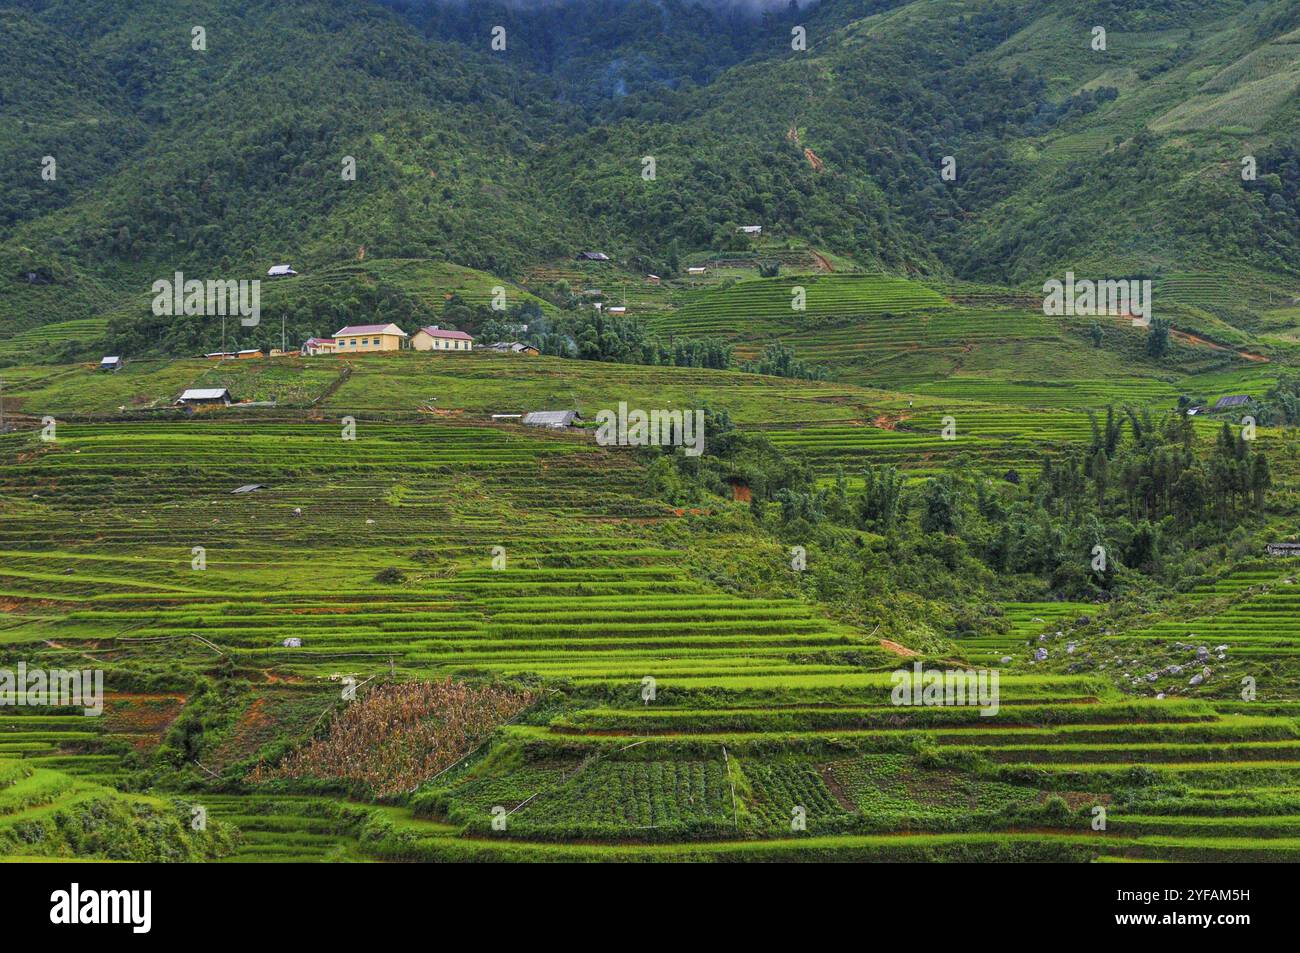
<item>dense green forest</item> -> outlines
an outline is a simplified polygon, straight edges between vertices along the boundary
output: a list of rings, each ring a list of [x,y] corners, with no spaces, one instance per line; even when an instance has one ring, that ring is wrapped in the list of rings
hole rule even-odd
[[[198,2],[181,15],[162,0],[16,0],[0,10],[0,160],[13,172],[0,181],[0,319],[18,328],[120,313],[147,324],[136,304],[159,274],[255,277],[275,262],[292,261],[302,270],[363,258],[429,258],[511,276],[594,246],[636,266],[668,272],[677,256],[696,249],[742,250],[738,226],[761,221],[772,241],[799,240],[849,257],[863,267],[1028,286],[1071,267],[1148,275],[1233,262],[1288,276],[1300,269],[1297,193],[1294,9],[1288,4],[1211,0],[1140,3],[995,2],[971,7],[865,0],[777,6],[761,15],[676,0],[549,4],[536,9],[490,3]],[[1090,48],[1093,23],[1109,25],[1105,50]],[[144,327],[136,337],[167,345],[170,336]],[[506,28],[506,49],[491,49],[494,25]],[[382,307],[387,295],[374,288],[361,307]],[[1237,174],[1248,153],[1258,172],[1248,180]],[[806,48],[792,49],[794,27],[806,30]]]

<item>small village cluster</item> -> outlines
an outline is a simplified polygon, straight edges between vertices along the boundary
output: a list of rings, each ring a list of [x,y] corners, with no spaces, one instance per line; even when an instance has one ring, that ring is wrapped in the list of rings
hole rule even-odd
[[[466,332],[443,329],[435,325],[421,328],[411,336],[395,324],[381,324],[346,326],[330,337],[310,337],[296,351],[277,348],[270,349],[269,356],[273,358],[294,354],[305,356],[397,351],[406,349],[420,351],[473,351],[475,338]],[[268,352],[259,347],[239,350],[206,352],[203,356],[213,360],[240,359],[260,359],[268,356]],[[505,341],[486,346],[486,350],[537,356],[540,352],[536,347],[518,342]],[[102,370],[117,370],[121,365],[121,357],[106,357],[101,364]]]

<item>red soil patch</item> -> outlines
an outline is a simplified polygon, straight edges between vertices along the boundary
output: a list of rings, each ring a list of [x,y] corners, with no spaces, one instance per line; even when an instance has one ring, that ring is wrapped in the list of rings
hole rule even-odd
[[[1235,353],[1247,361],[1267,363],[1270,359],[1266,356],[1250,352],[1235,350],[1229,347],[1215,343],[1199,336],[1186,332],[1171,329],[1169,334],[1177,340],[1187,343],[1199,345],[1215,351]]]
[[[303,678],[296,676],[286,676],[278,675],[269,669],[261,670],[266,682],[272,684],[284,683],[291,684],[302,684]]]
[[[903,657],[912,657],[919,656],[920,653],[890,640],[884,639],[880,639],[880,645],[883,649]]]
[[[828,258],[813,249],[811,253],[818,263],[819,268],[829,273],[834,271],[834,267]]]
[[[165,694],[105,694],[104,726],[109,733],[129,737],[136,749],[146,749],[158,746],[166,732],[179,716],[186,702],[186,696]]]

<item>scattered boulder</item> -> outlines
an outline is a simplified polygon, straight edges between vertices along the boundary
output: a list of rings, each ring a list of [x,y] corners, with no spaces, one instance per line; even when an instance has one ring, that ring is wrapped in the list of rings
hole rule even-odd
[[[1198,674],[1193,676],[1189,681],[1189,685],[1194,686],[1198,686],[1204,682],[1204,676]]]
[[[1035,660],[1040,661],[1048,659],[1048,652],[1045,648],[1041,648],[1036,649],[1034,655]]]

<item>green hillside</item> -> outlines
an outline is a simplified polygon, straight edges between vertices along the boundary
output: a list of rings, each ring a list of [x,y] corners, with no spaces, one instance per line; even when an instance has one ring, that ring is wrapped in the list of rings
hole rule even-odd
[[[470,42],[470,25],[410,19],[368,4],[211,5],[210,43],[197,52],[160,3],[19,3],[6,11],[6,94],[0,109],[0,149],[29,163],[31,174],[8,179],[0,319],[17,327],[102,317],[127,307],[163,274],[255,276],[284,260],[309,273],[359,257],[445,260],[518,280],[529,267],[598,246],[639,271],[674,272],[693,249],[746,249],[738,225],[764,224],[773,252],[786,237],[807,241],[869,267],[1033,286],[1066,270],[1170,276],[1249,264],[1276,295],[1294,292],[1297,259],[1294,97],[1286,94],[1296,22],[1285,2],[1152,4],[1149,17],[1101,4],[1076,4],[826,3],[809,13],[810,49],[777,53],[773,39],[790,31],[779,19],[748,27],[727,69],[694,70],[704,51],[683,47],[677,52],[704,85],[654,84],[594,109],[581,64],[637,26],[635,17],[607,22],[604,38],[584,34],[540,65],[535,50],[491,56]],[[1208,303],[1231,326],[1243,326],[1236,300]],[[1110,22],[1106,51],[1089,48],[1092,22]],[[59,176],[46,182],[32,157],[56,157]],[[1240,159],[1254,156],[1259,178],[1242,182]],[[21,280],[31,269],[56,282],[53,289]],[[944,155],[956,160],[955,182],[938,175]],[[356,159],[356,180],[342,177],[344,157]],[[643,178],[645,157],[656,160],[653,181]]]
[[[1267,862],[1300,860],[1300,139],[1300,14],[1291,0],[828,0],[801,4],[628,0],[298,0],[294,1],[11,0],[0,17],[0,518],[0,861],[288,862],[581,861]],[[304,339],[386,323],[466,331],[474,349],[301,354]],[[1046,308],[1046,281],[1150,281],[1150,309]],[[172,314],[154,300],[173,278],[258,283],[256,323],[217,307],[215,285]],[[5,695],[8,672],[100,671],[100,710],[48,693]],[[261,350],[265,356],[208,360],[215,350]],[[525,414],[575,412],[554,429]]]
[[[1265,511],[1232,534],[1232,570],[1167,527],[1160,544],[1169,562],[1153,570],[1120,538],[1110,602],[1081,597],[1056,575],[1077,560],[1067,541],[1055,574],[1026,564],[991,573],[980,540],[1054,481],[1042,452],[1086,445],[1091,427],[1079,412],[1016,410],[730,372],[633,367],[541,357],[402,354],[243,363],[227,372],[202,361],[134,363],[116,375],[74,366],[23,373],[12,398],[28,414],[58,414],[54,443],[27,429],[2,436],[4,655],[64,664],[90,644],[106,670],[111,718],[60,720],[26,708],[0,725],[0,762],[50,777],[45,794],[7,787],[24,823],[69,800],[60,792],[150,782],[239,836],[210,848],[232,860],[886,859],[1291,859],[1297,671],[1285,627],[1294,569],[1253,556],[1293,503],[1298,463],[1293,441],[1266,429],[1258,442],[1277,479]],[[440,776],[391,774],[415,793],[375,803],[364,781],[328,767],[342,676],[366,682],[353,705],[380,705],[403,685],[446,678],[519,697],[522,714],[438,762]],[[597,447],[589,433],[551,434],[493,421],[491,414],[576,404],[588,416],[617,400],[725,410],[741,431],[714,433],[700,483],[669,454]],[[926,665],[1000,665],[1002,718],[970,708],[900,708],[890,703],[891,674],[916,648]],[[897,465],[912,473],[898,530],[858,521],[870,509],[856,480],[838,516],[834,481],[819,491],[817,517],[796,504],[818,474],[871,466]],[[165,407],[178,387],[222,382],[244,399],[279,394],[282,405],[178,416]],[[932,485],[948,483],[966,500],[956,536],[927,530]],[[1004,484],[975,509],[973,462],[993,474],[1020,467],[1030,486]],[[1189,688],[1186,642],[1212,646],[1214,677]],[[762,505],[734,502],[709,480],[744,473]],[[1122,537],[1120,484],[1093,515]],[[845,551],[899,545],[894,561],[842,562]],[[1259,701],[1235,700],[1239,678],[1259,675]],[[916,403],[898,430],[865,422]],[[1213,454],[1214,424],[1193,435],[1198,457]],[[808,572],[791,571],[789,546],[808,547]],[[963,435],[950,446],[937,433],[950,412]],[[1140,450],[1125,428],[1115,466]],[[1104,834],[1089,828],[1097,804],[1112,817]],[[355,440],[339,439],[343,416],[356,418]],[[505,831],[492,828],[494,807],[510,812]],[[802,808],[807,828],[791,831],[793,808]]]

